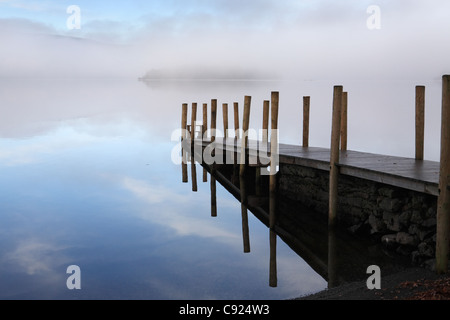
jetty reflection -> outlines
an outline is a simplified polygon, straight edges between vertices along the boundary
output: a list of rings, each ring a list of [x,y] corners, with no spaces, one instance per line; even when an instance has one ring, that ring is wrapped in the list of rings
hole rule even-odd
[[[251,236],[248,223],[248,213],[252,214],[268,228],[269,248],[270,255],[269,268],[269,287],[277,287],[277,240],[280,239],[286,244],[328,283],[329,288],[335,287],[350,282],[368,279],[367,268],[372,265],[379,265],[384,275],[400,270],[409,265],[407,261],[389,251],[385,250],[380,244],[373,242],[366,238],[360,238],[337,228],[330,228],[326,217],[305,207],[300,203],[287,199],[280,191],[270,192],[270,175],[261,175],[260,170],[266,169],[259,166],[246,166],[244,175],[240,174],[240,166],[231,164],[217,164],[209,165],[201,161],[201,154],[189,148],[185,151],[190,162],[192,177],[191,182],[193,191],[197,183],[196,172],[196,166],[202,167],[204,171],[208,173],[211,187],[211,216],[214,217],[221,213],[216,198],[217,182],[238,200],[241,205],[243,252],[247,254],[251,253]],[[182,164],[183,182],[188,184],[186,180],[188,164]]]

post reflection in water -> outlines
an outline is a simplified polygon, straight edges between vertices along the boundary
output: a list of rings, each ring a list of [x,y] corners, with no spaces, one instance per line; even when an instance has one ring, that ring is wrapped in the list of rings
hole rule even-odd
[[[260,194],[256,192],[255,180],[257,169],[252,166],[246,166],[244,175],[240,175],[241,168],[237,165],[209,165],[199,162],[209,173],[211,184],[211,216],[217,216],[216,183],[218,182],[240,202],[241,208],[243,247],[244,253],[250,253],[249,211],[269,229],[269,287],[278,287],[277,266],[277,241],[278,237],[328,283],[328,289],[353,281],[360,281],[366,279],[366,268],[373,264],[379,265],[386,273],[397,272],[407,264],[397,256],[386,253],[381,246],[346,233],[339,229],[328,227],[327,218],[307,209],[300,204],[287,199],[278,191],[269,193],[270,176],[261,176]],[[239,177],[237,183],[235,177]]]
[[[272,287],[277,287],[278,283],[277,278],[277,268],[276,253],[277,239],[277,235],[274,231],[270,229],[270,258],[269,279],[269,286]]]
[[[195,158],[192,154],[191,159],[191,167],[192,185],[192,190],[193,192],[197,192],[198,190],[197,181],[196,164]]]
[[[212,174],[211,177],[210,181],[211,199],[211,216],[213,217],[217,217],[217,209],[216,190],[216,180],[214,176]]]
[[[243,249],[244,253],[249,253],[250,251],[250,239],[249,235],[248,216],[248,210],[247,206],[248,202],[247,192],[246,181],[245,176],[240,176],[240,185],[241,207],[242,226],[243,242]]]
[[[336,232],[335,227],[329,227],[328,232],[328,288],[331,288],[330,289],[338,286],[339,285],[339,281],[337,275],[337,265],[338,267],[337,260],[336,237]]]

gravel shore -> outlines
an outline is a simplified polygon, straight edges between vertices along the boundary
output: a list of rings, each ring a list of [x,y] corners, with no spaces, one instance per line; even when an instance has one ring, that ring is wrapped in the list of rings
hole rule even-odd
[[[438,275],[434,272],[428,269],[418,267],[406,269],[400,272],[386,276],[381,278],[381,290],[369,290],[365,281],[350,283],[333,288],[311,295],[298,298],[297,300],[450,300],[450,275]]]

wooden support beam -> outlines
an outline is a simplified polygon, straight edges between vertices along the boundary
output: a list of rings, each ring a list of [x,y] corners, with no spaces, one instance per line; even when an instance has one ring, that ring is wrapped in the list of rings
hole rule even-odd
[[[245,175],[246,165],[248,165],[248,153],[247,149],[248,145],[248,139],[249,121],[250,117],[251,101],[251,96],[245,96],[244,100],[244,104],[243,127],[243,133],[241,151],[240,172],[240,176],[244,176]]]
[[[332,228],[335,226],[337,217],[338,189],[338,184],[339,168],[338,166],[340,154],[339,145],[340,147],[340,136],[341,114],[342,104],[343,86],[335,86],[334,89],[333,106],[332,125],[330,159],[329,204],[329,227]]]
[[[182,116],[181,125],[182,135],[181,139],[182,141],[185,139],[186,135],[187,122],[188,104],[184,103],[183,105],[182,103]]]
[[[216,130],[217,112],[217,99],[212,99],[211,102],[211,142],[214,142],[216,137]]]
[[[188,103],[182,104],[182,110],[181,131],[181,139],[182,145],[181,143],[182,161],[182,180],[183,184],[188,182],[187,161],[187,155],[186,151],[184,147],[184,141],[186,137],[187,131],[186,133],[187,126],[187,122],[188,104],[186,104]]]
[[[227,103],[223,103],[222,108],[223,106],[223,121],[224,135],[225,139],[228,138],[228,105]]]
[[[204,103],[203,106],[203,117],[202,134],[202,140],[206,140],[207,136],[206,138],[205,134],[207,132],[208,126],[208,107],[207,103]]]
[[[268,132],[269,118],[270,106],[270,102],[269,100],[265,100],[263,103],[263,121],[262,130],[263,128],[262,141],[263,143],[267,143],[268,141]]]
[[[450,75],[443,75],[442,103],[441,136],[441,154],[440,163],[439,186],[439,191],[437,213],[437,227],[436,250],[436,272],[439,274],[443,274],[448,272],[448,265],[450,241],[449,232],[450,234],[450,192],[449,188],[450,178]]]
[[[213,217],[217,217],[217,211],[216,188],[216,180],[214,176],[216,169],[216,164],[213,163],[211,166],[211,180],[210,184],[211,192],[211,216]],[[212,99],[211,102],[211,143],[214,143],[216,138],[216,131],[217,109],[217,99]],[[212,153],[215,154],[214,150]]]
[[[240,139],[239,124],[239,104],[238,102],[234,102],[234,119],[235,135],[236,139]]]
[[[424,138],[425,104],[425,86],[416,86],[416,112],[415,135],[416,135],[415,142],[415,156],[416,160],[424,160]]]
[[[271,229],[273,229],[275,225],[276,219],[275,212],[276,214],[276,203],[277,181],[277,166],[278,164],[276,160],[277,159],[279,150],[278,145],[278,121],[279,99],[279,92],[272,92],[271,97],[271,137],[270,144],[271,148],[270,161],[269,193],[270,202],[269,209],[269,224]]]
[[[203,105],[203,116],[202,135],[202,141],[203,141],[207,140],[206,131],[207,133],[208,125],[208,105],[209,104],[205,103]],[[207,175],[207,171],[204,167],[203,172],[203,182],[207,182],[208,180]]]
[[[347,151],[347,140],[348,124],[347,126],[348,120],[348,93],[343,91],[342,96],[341,117],[341,126],[340,130],[341,138],[341,150],[343,151]]]
[[[304,98],[303,96],[303,143],[303,147],[309,147],[309,136],[310,108],[310,98],[309,96],[305,96]]]
[[[192,103],[191,123],[191,145],[192,149],[194,145],[195,133],[196,129],[195,125],[197,116],[197,103]]]

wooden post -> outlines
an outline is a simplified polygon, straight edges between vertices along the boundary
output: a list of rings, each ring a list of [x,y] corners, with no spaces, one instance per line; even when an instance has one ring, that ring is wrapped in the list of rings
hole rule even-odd
[[[239,126],[239,106],[238,102],[234,102],[234,121],[235,133],[236,139],[240,139]]]
[[[203,117],[202,134],[202,140],[206,140],[207,136],[206,138],[205,134],[207,132],[208,124],[208,117],[207,112],[208,114],[207,106],[208,106],[205,102],[203,105]]]
[[[443,274],[448,272],[448,265],[450,241],[449,233],[450,231],[450,194],[449,190],[450,176],[450,75],[443,75],[443,86],[441,132],[441,145],[439,191],[437,211],[437,226],[436,249],[436,272],[439,274]]]
[[[185,139],[186,135],[187,122],[188,104],[184,103],[183,105],[182,103],[182,118],[181,125],[182,135],[181,139],[182,141]]]
[[[262,142],[267,144],[268,140],[268,130],[269,116],[270,106],[270,102],[269,100],[265,100],[263,103],[263,127]]]
[[[303,96],[303,147],[309,147],[309,131],[310,111],[310,98],[309,96],[305,96],[304,98]]]
[[[416,86],[416,116],[415,133],[416,137],[415,144],[415,156],[416,160],[424,160],[424,129],[425,107],[425,86]]]
[[[340,130],[341,138],[341,150],[343,151],[347,151],[347,134],[348,130],[347,126],[348,122],[348,93],[343,91],[342,95],[341,116],[341,126]]]
[[[240,176],[244,176],[246,168],[247,162],[248,164],[247,154],[248,138],[249,122],[250,116],[251,100],[251,96],[245,96],[244,103],[243,125],[243,133],[241,151],[240,173]]]
[[[195,130],[196,130],[195,126],[197,114],[197,103],[193,103],[192,106],[191,123],[191,148],[193,148],[194,144],[195,134]]]
[[[269,224],[271,229],[273,229],[275,225],[276,197],[276,190],[277,182],[276,178],[277,168],[276,169],[277,164],[275,160],[278,154],[278,120],[279,98],[279,92],[272,92],[271,97],[271,139],[270,144],[271,148],[270,157],[270,167],[269,190],[270,197],[269,214]]]
[[[188,104],[184,103],[186,104],[182,104],[182,111],[181,132],[181,139],[182,145],[181,143],[182,161],[182,182],[187,184],[188,180],[187,161],[187,154],[185,149],[184,146],[186,136],[187,120]]]
[[[239,104],[238,102],[234,102],[234,121],[235,135],[234,148],[236,148],[236,152],[233,152],[234,157],[233,158],[233,170],[232,181],[233,183],[237,183],[239,178],[238,155],[237,149],[238,139],[240,139],[240,133],[239,126],[240,128],[239,121]]]
[[[202,141],[208,140],[207,139],[206,134],[208,126],[208,117],[207,113],[208,113],[207,103],[204,103],[203,106],[203,116],[202,135]],[[203,168],[203,182],[207,182],[207,172],[206,168]]]
[[[236,102],[234,104],[234,130],[236,138],[236,139],[240,139],[241,137],[240,133],[239,132],[239,104],[240,103]]]
[[[263,103],[263,111],[262,134],[262,141],[260,145],[258,140],[258,152],[259,150],[260,154],[267,154],[268,148],[267,150],[268,144],[268,129],[269,115],[270,101],[266,100]],[[257,168],[256,166],[255,179],[255,192],[257,196],[261,196],[261,168],[259,165]]]
[[[211,216],[216,218],[217,214],[216,189],[216,180],[214,176],[215,170],[216,170],[214,162],[211,166]],[[215,143],[216,134],[216,130],[217,108],[217,99],[212,99],[211,102],[211,143]]]
[[[341,117],[342,102],[343,86],[335,86],[334,89],[333,108],[331,140],[330,161],[329,201],[329,225],[332,229],[336,224],[337,212],[338,188],[338,184],[339,166],[338,168],[339,158],[340,133]]]
[[[216,99],[212,99],[211,102],[211,142],[214,142],[216,137],[216,129],[217,111],[217,101]]]
[[[279,92],[271,92],[271,129],[270,152],[270,166],[269,189],[269,217],[270,239],[270,257],[269,280],[269,286],[273,287],[277,287],[277,275],[276,252],[276,235],[274,230],[276,219],[276,188],[277,184],[276,175],[276,168],[277,164],[275,160],[278,154],[278,120],[279,98]],[[267,134],[268,110],[268,103],[264,102],[264,111],[263,124],[266,128],[266,132]],[[267,120],[264,119],[265,116]]]
[[[225,139],[228,138],[228,105],[227,103],[223,103],[223,121],[224,133],[224,137]]]

